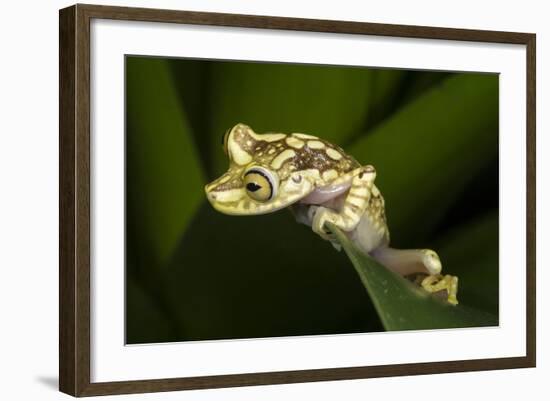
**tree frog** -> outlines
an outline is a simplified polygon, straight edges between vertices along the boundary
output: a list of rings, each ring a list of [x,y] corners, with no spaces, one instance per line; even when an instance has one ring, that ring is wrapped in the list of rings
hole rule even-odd
[[[229,159],[229,169],[225,174],[205,186],[206,197],[215,209],[228,215],[255,215],[269,213],[289,207],[298,222],[307,225],[324,240],[330,241],[339,251],[340,245],[323,224],[329,222],[340,228],[357,247],[374,258],[387,268],[403,276],[421,274],[426,276],[420,281],[420,286],[430,293],[446,291],[448,303],[455,305],[457,300],[458,277],[441,274],[442,265],[436,252],[428,249],[399,250],[390,247],[390,235],[386,221],[384,198],[375,184],[376,170],[372,165],[362,165],[339,147],[315,136],[301,133],[271,133],[257,134],[246,124],[237,124],[223,135],[223,149]]]

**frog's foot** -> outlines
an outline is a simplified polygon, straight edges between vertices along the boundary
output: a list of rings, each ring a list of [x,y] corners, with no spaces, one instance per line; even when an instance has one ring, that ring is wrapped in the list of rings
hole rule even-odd
[[[401,250],[388,247],[380,247],[370,252],[372,256],[387,268],[403,276],[415,275],[419,274],[424,275],[428,275],[419,283],[427,292],[434,293],[445,290],[447,291],[447,299],[449,303],[456,305],[458,302],[456,297],[458,288],[458,278],[450,275],[441,276],[442,265],[437,253],[429,249],[421,249]]]
[[[421,285],[423,289],[430,293],[436,293],[440,291],[446,290],[447,294],[447,301],[453,305],[457,305],[458,301],[456,297],[458,288],[458,277],[449,275],[434,274],[426,277],[422,280]]]

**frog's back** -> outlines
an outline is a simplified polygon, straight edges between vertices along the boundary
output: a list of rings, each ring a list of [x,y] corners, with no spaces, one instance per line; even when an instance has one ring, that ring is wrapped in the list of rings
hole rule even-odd
[[[313,169],[317,169],[322,176],[334,169],[339,175],[349,172],[361,165],[352,157],[347,154],[338,146],[322,139],[309,135],[298,133],[293,133],[286,138],[286,142],[294,145],[300,146],[300,150],[298,167],[300,170]]]
[[[353,158],[345,153],[340,147],[315,136],[299,133],[292,133],[274,141],[267,141],[257,140],[254,144],[256,157],[259,161],[277,171],[280,177],[284,179],[294,171],[309,171],[318,177],[318,185],[327,184],[346,173],[358,168],[360,164]],[[258,135],[259,139],[264,135]]]

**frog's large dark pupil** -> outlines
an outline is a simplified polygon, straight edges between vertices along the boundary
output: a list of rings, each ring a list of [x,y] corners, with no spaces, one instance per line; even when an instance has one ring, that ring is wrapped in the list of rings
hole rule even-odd
[[[256,184],[256,183],[251,182],[246,185],[247,190],[251,192],[254,192],[260,189],[261,187],[261,186]]]

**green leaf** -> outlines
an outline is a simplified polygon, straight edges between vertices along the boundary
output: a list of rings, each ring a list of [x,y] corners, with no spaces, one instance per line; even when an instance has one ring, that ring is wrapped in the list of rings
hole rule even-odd
[[[394,111],[400,97],[401,87],[406,78],[411,74],[415,76],[422,73],[416,72],[406,72],[402,70],[387,69],[372,70],[372,76],[369,89],[370,95],[369,113],[366,128],[370,129],[392,114]],[[351,139],[355,139],[362,134],[357,131]],[[346,143],[340,143],[339,146],[347,146],[350,141],[346,141]]]
[[[346,150],[364,164],[373,164],[377,170],[377,185],[385,196],[388,220],[392,234],[392,241],[400,245],[413,246],[426,246],[423,242],[474,175],[498,155],[498,76],[490,74],[456,74],[409,103],[367,135],[364,135]],[[418,242],[414,244],[404,241],[412,239]]]
[[[337,67],[293,65],[289,64],[259,63],[217,62],[211,66],[210,95],[211,147],[213,166],[213,177],[226,170],[227,164],[220,147],[220,138],[227,129],[239,122],[248,124],[259,133],[270,131],[281,132],[303,132],[316,135],[340,145],[353,135],[363,130],[368,116],[372,70],[352,67]]]
[[[349,262],[344,253],[335,251],[331,245],[314,234],[309,227],[297,224],[288,210],[257,216],[230,216],[219,213],[205,200],[183,237],[168,268],[164,270],[156,291],[164,298],[178,330],[177,335],[164,341],[200,340],[350,333],[381,331],[382,327],[372,304],[352,269],[347,268]]]
[[[133,276],[129,275],[126,281],[126,341],[128,344],[145,343],[153,343],[165,341],[165,338],[173,338],[175,334],[175,329],[171,323],[169,318],[162,310],[162,308],[157,305],[158,301],[153,297],[137,282]]]
[[[355,247],[341,231],[329,222],[328,227],[335,235],[345,250],[368,293],[386,330],[409,330],[493,326],[498,324],[498,319],[493,315],[461,305],[454,306],[430,294],[389,270]]]
[[[190,127],[175,90],[167,61],[157,58],[135,57],[126,57],[127,143],[127,218],[129,231],[133,234],[128,239],[134,241],[133,248],[139,251],[141,264],[148,269],[161,266],[168,261],[185,228],[194,214],[204,196],[202,188],[204,179],[193,141]]]
[[[209,84],[209,72],[212,61],[174,58],[167,60],[178,97],[193,134],[193,138],[200,158],[202,163],[202,170],[204,171],[211,165],[210,156],[210,139],[207,133],[209,128],[210,112],[208,109],[208,92],[207,88]],[[216,135],[217,139],[219,140],[220,135]]]
[[[416,72],[409,71],[406,78],[403,90],[400,94],[401,98],[398,102],[405,104],[414,99],[435,85],[440,84],[445,79],[456,74],[437,71],[414,71]]]

